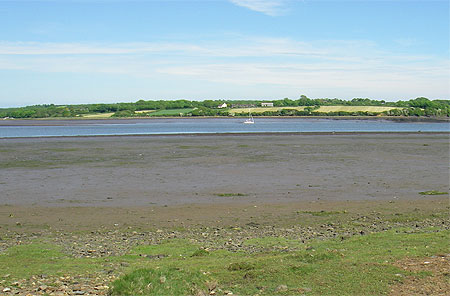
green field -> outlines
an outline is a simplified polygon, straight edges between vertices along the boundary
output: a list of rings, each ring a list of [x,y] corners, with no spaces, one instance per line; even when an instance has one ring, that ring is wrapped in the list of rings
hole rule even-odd
[[[195,109],[193,108],[185,108],[181,109],[173,109],[161,110],[149,113],[149,116],[171,116],[183,114],[183,115],[187,113],[191,112]]]

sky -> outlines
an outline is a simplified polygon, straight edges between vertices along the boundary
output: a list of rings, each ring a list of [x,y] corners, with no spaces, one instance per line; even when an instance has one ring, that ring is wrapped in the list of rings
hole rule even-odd
[[[431,99],[450,99],[449,1],[441,0],[193,0],[0,0],[0,108],[41,104],[68,104],[130,102],[141,100],[161,100],[184,99],[192,100],[225,99],[275,100],[285,98],[298,99],[302,94],[312,98],[367,98],[390,101],[407,100],[422,96]]]

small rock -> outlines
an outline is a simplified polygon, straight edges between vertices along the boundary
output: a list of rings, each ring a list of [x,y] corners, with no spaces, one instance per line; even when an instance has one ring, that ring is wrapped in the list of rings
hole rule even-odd
[[[276,288],[276,292],[286,292],[288,289],[287,285],[280,285]]]
[[[11,292],[11,288],[7,287],[2,290],[4,293]]]
[[[165,283],[166,281],[166,277],[165,276],[161,276],[159,280],[160,280],[160,283]]]
[[[46,291],[48,287],[47,285],[42,285],[38,287],[38,291]]]
[[[313,290],[310,288],[298,288],[297,291],[299,293],[305,293],[310,292]]]

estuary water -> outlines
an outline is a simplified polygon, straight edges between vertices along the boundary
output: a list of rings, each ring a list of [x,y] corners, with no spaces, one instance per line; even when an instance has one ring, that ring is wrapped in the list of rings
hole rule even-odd
[[[81,120],[71,121],[48,121],[48,124],[43,121],[35,121],[39,124],[0,124],[0,138],[29,137],[85,136],[106,135],[149,135],[209,133],[214,134],[237,133],[260,133],[269,132],[273,133],[296,132],[419,132],[450,132],[450,126],[449,122],[400,122],[388,120],[371,119],[367,120],[354,120],[302,118],[255,118],[255,124],[243,124],[244,118],[192,118],[188,119],[174,118],[169,119],[129,120],[114,120],[110,121],[102,120],[95,120],[85,121]]]

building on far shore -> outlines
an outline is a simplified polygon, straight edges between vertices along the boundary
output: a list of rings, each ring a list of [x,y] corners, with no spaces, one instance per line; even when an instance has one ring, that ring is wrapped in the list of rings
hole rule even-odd
[[[227,108],[227,104],[225,103],[222,104],[217,107],[218,108]]]
[[[261,107],[273,107],[274,106],[272,102],[261,102]]]

